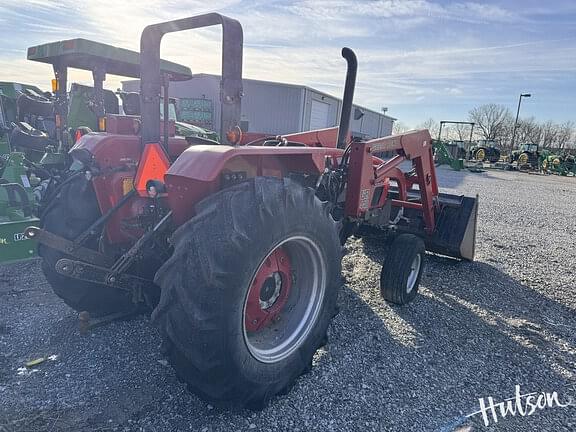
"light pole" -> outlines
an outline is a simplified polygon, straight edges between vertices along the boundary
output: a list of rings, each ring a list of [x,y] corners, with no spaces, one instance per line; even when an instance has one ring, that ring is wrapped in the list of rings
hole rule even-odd
[[[522,99],[523,97],[527,97],[527,98],[531,97],[531,94],[527,93],[522,93],[524,94],[520,94],[517,111],[517,113],[513,129],[513,133],[511,143],[511,152],[514,148],[516,131],[519,115],[520,108]]]

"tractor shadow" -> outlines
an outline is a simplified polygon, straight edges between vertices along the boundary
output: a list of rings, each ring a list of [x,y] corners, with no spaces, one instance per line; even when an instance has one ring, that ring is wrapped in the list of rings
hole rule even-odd
[[[331,329],[330,361],[340,363],[338,359],[356,355],[357,381],[355,385],[378,390],[378,399],[387,402],[378,406],[383,419],[393,419],[399,411],[408,410],[415,424],[425,425],[424,430],[453,430],[445,426],[457,420],[456,425],[464,423],[483,427],[479,415],[467,420],[464,416],[477,410],[479,398],[489,396],[499,400],[512,396],[516,383],[531,392],[558,391],[560,395],[576,372],[576,340],[573,323],[574,311],[522,284],[491,265],[481,262],[470,263],[429,255],[419,294],[412,303],[402,306],[387,304],[379,295],[379,267],[386,254],[385,248],[377,248],[369,242],[356,241],[342,264],[345,284],[340,297],[340,313],[335,319]],[[367,263],[355,258],[362,254],[369,258]],[[531,428],[536,425],[531,419]]]

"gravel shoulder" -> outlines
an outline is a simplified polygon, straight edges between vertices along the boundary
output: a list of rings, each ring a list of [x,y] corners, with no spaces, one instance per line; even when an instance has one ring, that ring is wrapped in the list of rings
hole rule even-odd
[[[332,430],[395,431],[545,430],[576,431],[576,406],[539,410],[529,417],[507,417],[485,428],[481,416],[465,417],[479,408],[479,398],[491,396],[498,401],[514,396],[514,385],[520,385],[523,392],[558,392],[561,399],[576,395],[576,179],[495,171],[476,174],[439,169],[439,181],[443,192],[481,195],[476,262],[464,263],[429,255],[419,297],[405,307],[390,306],[379,297],[378,279],[385,252],[374,240],[350,239],[344,259],[340,311],[330,328],[330,343],[316,354],[313,370],[300,378],[290,394],[278,397],[264,411],[225,410],[212,407],[187,392],[160,354],[160,335],[145,316],[111,324],[80,336],[77,315],[55,296],[41,273],[38,259],[0,267],[0,432],[27,431],[140,431]],[[27,360],[53,356],[34,368],[23,368]]]

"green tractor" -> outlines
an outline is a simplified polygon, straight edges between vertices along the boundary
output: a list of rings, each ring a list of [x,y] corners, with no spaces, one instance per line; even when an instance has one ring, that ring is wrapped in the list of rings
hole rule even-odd
[[[491,163],[495,163],[499,161],[501,156],[501,152],[499,148],[499,143],[494,140],[478,140],[475,145],[470,148],[468,155],[468,159],[472,160],[476,160],[482,162],[486,161]]]
[[[52,162],[68,168],[70,162],[68,151],[81,136],[91,132],[104,132],[106,128],[106,115],[120,115],[120,106],[118,98],[114,92],[102,88],[108,74],[132,78],[139,78],[139,53],[105,44],[79,38],[49,43],[28,48],[27,56],[29,60],[52,65],[55,77],[53,83],[57,146],[49,157]],[[186,80],[191,78],[190,68],[162,60],[162,69],[166,88],[171,80]],[[68,94],[67,88],[68,84],[67,77],[69,68],[91,71],[93,78],[93,86],[72,84]]]
[[[13,151],[23,151],[27,153],[27,148],[19,148],[20,141],[18,140],[19,136],[13,136],[12,131],[21,124],[24,124],[23,128],[28,128],[32,127],[39,131],[38,135],[47,134],[54,129],[54,121],[50,94],[42,92],[39,88],[31,85],[13,82],[0,82],[0,126],[2,130],[0,141],[0,155],[6,155]],[[36,136],[33,144],[38,144],[38,139]],[[34,154],[27,154],[27,157],[34,158]]]
[[[0,262],[4,263],[35,256],[36,242],[25,237],[23,233],[25,227],[38,224],[37,216],[47,206],[59,185],[67,181],[71,174],[68,170],[71,162],[68,151],[80,137],[93,131],[102,132],[106,130],[106,119],[120,114],[120,106],[118,98],[114,92],[102,88],[107,74],[118,75],[133,78],[139,78],[140,62],[139,53],[83,39],[74,39],[35,46],[28,49],[28,59],[52,65],[55,75],[52,85],[53,94],[45,93],[36,87],[24,84],[0,82],[0,192]],[[166,89],[170,80],[183,80],[191,78],[190,68],[163,60],[162,65]],[[67,75],[69,67],[91,71],[94,79],[93,87],[73,83],[68,91]],[[134,117],[133,128],[139,128],[139,119]]]
[[[177,98],[168,97],[168,117],[169,121],[173,121],[175,125],[175,135],[189,138],[190,144],[220,144],[220,138],[216,132],[205,128],[182,121],[179,118],[177,106]],[[118,90],[117,93],[122,101],[123,114],[140,116],[139,94],[135,92],[129,92]],[[164,118],[164,107],[163,98],[160,98],[160,115],[162,122]]]
[[[521,145],[519,149],[512,152],[510,156],[510,163],[516,162],[517,169],[522,170],[538,170],[540,165],[540,152],[538,144],[526,143]]]

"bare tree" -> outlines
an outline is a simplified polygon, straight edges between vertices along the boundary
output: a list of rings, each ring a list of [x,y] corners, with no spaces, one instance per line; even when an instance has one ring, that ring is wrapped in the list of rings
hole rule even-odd
[[[554,147],[557,140],[558,132],[558,125],[549,120],[540,125],[540,143],[542,148],[546,149]]]
[[[393,135],[397,135],[407,131],[411,129],[405,124],[401,122],[397,121],[395,121],[393,125],[392,134]]]
[[[575,137],[575,127],[574,122],[570,121],[566,121],[558,126],[558,130],[556,138],[556,143],[555,147],[559,149],[563,149],[568,148],[570,143],[574,141]]]
[[[453,127],[454,135],[458,138],[455,138],[461,141],[466,141],[470,139],[470,134],[472,126],[471,125],[463,124],[455,124]]]
[[[519,145],[523,143],[529,143],[536,144],[540,142],[541,135],[542,131],[541,125],[538,124],[534,117],[519,119],[516,132],[516,144]]]
[[[428,129],[432,138],[437,138],[437,137],[439,130],[439,124],[432,118],[428,118],[427,120],[423,122],[416,126],[416,129]]]
[[[503,105],[491,104],[486,104],[472,109],[469,113],[469,121],[474,122],[476,125],[478,133],[483,139],[490,140],[499,140],[503,142],[507,141],[510,135],[514,120],[508,108]]]

